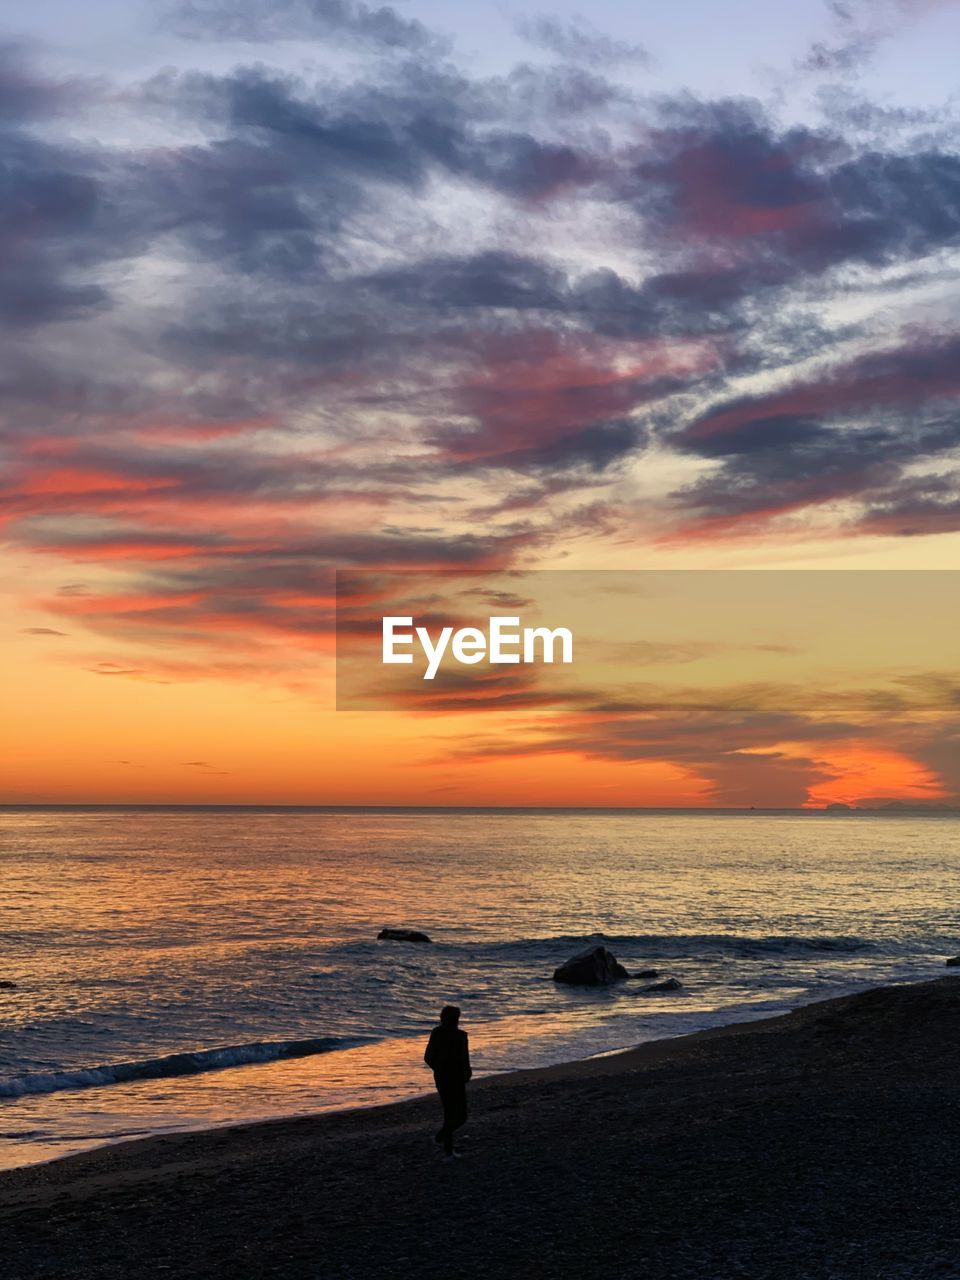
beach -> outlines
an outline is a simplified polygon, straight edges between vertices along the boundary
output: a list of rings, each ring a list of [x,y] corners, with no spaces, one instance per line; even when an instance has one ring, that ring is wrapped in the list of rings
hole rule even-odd
[[[280,0],[10,0],[0,21],[0,603],[0,1280],[960,1280],[960,98],[960,0],[596,1]]]
[[[808,1002],[935,976],[956,949],[960,890],[956,818],[669,812],[528,813],[166,810],[0,812],[0,977],[14,984],[0,991],[0,1170],[54,1158],[128,1138],[393,1103],[423,1092],[425,1072],[417,1047],[446,1002],[462,1006],[477,1077],[551,1065],[784,1012]],[[630,973],[655,971],[682,989],[647,993],[641,980],[598,989],[558,985],[551,976],[571,955],[603,944]],[[379,939],[385,924],[423,929],[429,945]]]
[[[386,1106],[123,1143],[46,1164],[0,1174],[0,1227],[8,1280],[60,1277],[363,1277],[389,1273],[435,1277],[675,1277],[679,1279],[917,1280],[960,1276],[960,1242],[955,1183],[960,1127],[957,1068],[960,1045],[960,980],[947,977],[810,1004],[785,1016],[674,1038],[605,1057],[480,1080],[472,1086],[462,1160],[445,1163],[433,1142],[438,1107],[433,1096]]]

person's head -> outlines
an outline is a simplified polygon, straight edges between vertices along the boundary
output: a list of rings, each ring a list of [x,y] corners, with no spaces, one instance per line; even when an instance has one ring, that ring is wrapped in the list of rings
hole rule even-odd
[[[447,1027],[456,1027],[459,1022],[461,1011],[459,1007],[451,1005],[445,1005],[440,1012],[440,1025]]]

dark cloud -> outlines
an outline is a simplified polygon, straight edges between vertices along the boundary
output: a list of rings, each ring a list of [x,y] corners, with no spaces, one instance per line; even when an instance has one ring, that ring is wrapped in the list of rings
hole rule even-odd
[[[801,70],[823,73],[849,72],[860,68],[870,59],[880,43],[881,36],[875,32],[852,33],[848,38],[832,43],[824,41],[815,42],[807,53],[797,64]]]
[[[386,270],[368,279],[367,284],[387,298],[405,305],[446,310],[489,308],[513,310],[567,310],[570,306],[570,292],[565,272],[538,259],[504,251],[488,251],[471,257],[447,257],[424,260],[401,268]]]
[[[896,484],[868,499],[857,524],[863,532],[886,536],[911,537],[960,531],[960,497],[958,493],[958,476],[954,474],[908,478],[898,476]],[[960,422],[956,434],[960,438]]]
[[[101,106],[108,95],[104,85],[89,79],[45,76],[38,68],[34,48],[10,43],[0,46],[0,146],[4,155],[0,173],[0,323],[10,330],[34,330],[50,322],[91,318],[109,306],[110,295],[102,280],[106,268],[149,247],[152,231],[140,224],[137,212],[126,210],[122,184],[123,160],[115,162],[104,150],[59,139],[59,118]]]
[[[668,248],[693,254],[708,247],[726,246],[736,251],[730,265],[713,275],[713,288],[730,299],[771,285],[780,286],[848,264],[880,265],[899,258],[913,258],[956,245],[960,234],[960,158],[948,151],[930,150],[908,155],[870,151],[854,155],[840,138],[798,127],[779,133],[749,103],[678,104],[674,120],[654,137],[652,150],[619,180]]]
[[[87,314],[103,306],[108,296],[101,285],[80,275],[114,256],[115,249],[100,240],[96,228],[103,194],[98,181],[76,170],[75,159],[56,148],[11,130],[0,133],[5,158],[0,174],[0,321],[13,327],[33,327],[47,321]]]
[[[756,804],[793,807],[807,803],[811,787],[834,780],[846,767],[830,765],[833,752],[862,751],[865,743],[882,742],[882,749],[924,762],[955,792],[958,785],[955,748],[950,723],[956,691],[939,676],[920,673],[901,682],[901,688],[879,686],[858,691],[796,684],[746,684],[721,690],[637,685],[619,691],[542,688],[528,675],[512,689],[512,697],[534,707],[546,692],[557,714],[542,723],[539,736],[525,735],[522,743],[496,728],[464,745],[462,756],[473,759],[575,754],[613,763],[669,762],[702,779],[712,804],[745,806]],[[427,695],[424,706],[434,711],[447,710],[443,696]],[[502,686],[491,687],[490,710],[496,710]],[[483,693],[475,694],[472,710],[484,709]]]
[[[814,42],[796,64],[801,71],[820,74],[849,76],[863,70],[883,43],[896,35],[905,21],[953,0],[827,0],[826,7],[832,19],[833,30],[828,38]]]
[[[485,308],[517,313],[541,311],[565,317],[595,332],[611,336],[681,336],[702,325],[714,329],[732,326],[737,305],[762,283],[761,273],[755,271],[725,272],[705,268],[656,274],[636,286],[609,268],[574,275],[568,267],[543,258],[501,251],[488,251],[471,256],[430,258],[410,266],[382,271],[362,282],[367,288],[395,303],[445,316]]]
[[[514,610],[518,611],[531,608],[535,603],[533,598],[502,590],[498,590],[491,588],[471,588],[461,594],[470,597],[477,596],[492,608],[500,610]]]
[[[446,43],[418,21],[405,18],[390,6],[371,6],[359,0],[186,0],[172,7],[164,16],[164,25],[178,35],[198,39],[232,39],[261,42],[283,39],[315,39],[356,46],[378,52],[402,52],[438,50]]]
[[[500,119],[507,117],[526,122],[528,126],[541,122],[554,127],[558,120],[581,133],[586,132],[595,147],[600,137],[592,123],[597,117],[615,119],[618,114],[636,107],[635,95],[621,83],[614,82],[600,69],[565,62],[536,66],[524,62],[505,74],[472,86],[471,96],[478,112],[488,117]],[[583,128],[587,121],[591,122],[587,129]]]
[[[148,83],[138,95],[142,104],[225,133],[209,143],[170,150],[129,173],[140,197],[142,221],[154,235],[175,233],[186,237],[193,251],[207,257],[228,257],[241,269],[258,270],[277,278],[342,258],[337,238],[346,218],[382,209],[391,187],[420,196],[435,176],[471,183],[517,200],[542,200],[596,182],[601,170],[600,160],[580,147],[543,140],[522,129],[489,126],[491,122],[476,117],[469,84],[457,76],[409,70],[383,86],[336,91],[258,67],[224,75],[163,73]]]
[[[547,14],[527,19],[517,21],[517,30],[525,39],[561,58],[598,67],[627,63],[636,66],[649,66],[653,62],[650,54],[644,45],[617,39],[593,27],[580,17],[568,22]]]
[[[940,310],[922,313],[913,293],[956,288],[947,271],[932,272],[960,243],[960,170],[954,121],[851,104],[825,127],[808,122],[784,126],[761,103],[630,94],[601,69],[627,56],[618,44],[545,18],[529,28],[565,60],[486,80],[457,71],[419,24],[373,4],[180,5],[174,18],[182,34],[269,41],[299,31],[402,57],[354,60],[342,80],[259,65],[216,73],[170,70],[123,90],[42,73],[26,49],[4,49],[0,93],[0,320],[6,327],[0,358],[5,535],[17,545],[93,566],[123,563],[136,609],[96,591],[58,598],[98,626],[171,626],[202,638],[243,617],[305,638],[311,609],[269,593],[311,591],[333,565],[502,566],[585,533],[626,538],[648,518],[682,537],[724,537],[744,521],[832,507],[838,530],[906,536],[958,528],[954,456],[960,350]],[[699,477],[635,510],[612,485],[651,449]],[[107,143],[92,142],[103,106],[139,117]],[[891,299],[903,336],[891,336]]]
[[[910,507],[919,502],[912,530],[942,531],[956,527],[955,478],[948,474],[936,480],[909,480],[905,472],[919,462],[945,457],[960,446],[960,342],[923,343],[861,358],[811,381],[765,396],[741,398],[715,406],[673,435],[675,446],[721,463],[721,467],[675,495],[677,502],[711,518],[766,517],[832,502],[866,501],[865,522],[878,530],[905,533],[911,525]]]
[[[930,151],[907,156],[887,155],[871,151],[839,167],[831,179],[831,193],[836,207],[845,211],[849,246],[866,258],[917,257],[956,245],[960,239],[960,156]],[[843,231],[838,228],[834,245],[837,250],[844,248]]]
[[[646,434],[641,424],[631,419],[596,423],[538,446],[500,453],[488,465],[525,472],[555,471],[582,467],[592,472],[601,472],[642,448],[646,439]]]
[[[132,640],[142,644],[175,639],[189,650],[194,646],[209,654],[252,651],[278,638],[302,651],[321,647],[334,630],[334,605],[335,570],[375,568],[380,571],[416,571],[429,578],[466,570],[499,570],[510,563],[520,545],[529,548],[536,540],[530,529],[519,525],[483,534],[453,534],[430,528],[397,529],[388,527],[374,532],[304,532],[301,540],[224,536],[222,540],[161,537],[146,539],[139,528],[93,532],[85,528],[35,529],[34,550],[80,559],[109,560],[138,565],[137,590],[106,597],[101,593],[60,593],[46,602],[50,611],[116,640]],[[154,662],[133,668],[126,663],[99,662],[92,670],[101,675],[176,675],[175,664]],[[425,608],[420,616],[442,625],[450,619]],[[240,665],[237,673],[242,679],[251,675],[250,665]],[[363,590],[369,590],[369,574],[365,574]]]
[[[51,77],[38,71],[32,56],[34,51],[30,45],[12,40],[0,40],[0,128],[10,124],[18,125],[26,121],[43,120],[63,115],[81,106],[97,93],[100,86],[96,81],[79,77]]]
[[[290,585],[301,585],[313,571],[328,573],[331,568],[346,565],[369,565],[387,569],[418,568],[493,568],[508,560],[512,547],[523,535],[506,529],[491,535],[445,535],[442,530],[385,528],[376,532],[325,532],[297,540],[285,537],[273,543],[265,538],[259,546],[238,533],[147,531],[140,526],[95,528],[40,525],[23,528],[24,542],[36,549],[69,553],[74,557],[184,560],[188,567],[164,576],[182,591],[193,585],[198,591],[228,583],[243,591],[286,581]]]
[[[883,8],[889,8],[883,0],[841,0],[829,0],[826,6],[833,20],[833,31],[831,37],[813,42],[805,55],[797,60],[797,67],[802,71],[825,74],[857,72],[868,63],[880,45],[892,33],[884,17],[889,21],[890,14],[883,15]]]

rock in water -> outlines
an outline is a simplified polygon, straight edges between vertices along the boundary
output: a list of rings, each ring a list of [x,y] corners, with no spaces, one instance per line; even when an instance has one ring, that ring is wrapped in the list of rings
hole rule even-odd
[[[603,946],[597,946],[573,957],[555,970],[553,976],[554,981],[574,985],[604,986],[627,979],[629,975],[626,969],[618,962],[613,954]]]
[[[946,967],[960,967],[960,956],[954,956],[956,957],[948,958],[945,962]]]
[[[17,985],[15,982],[8,980],[0,980],[0,989],[5,990],[13,990],[17,989]]]
[[[644,969],[642,970],[636,971],[629,976],[635,979],[645,979],[647,980],[659,978],[659,971],[655,969]]]
[[[390,940],[417,943],[431,943],[431,939],[425,932],[409,929],[384,928],[377,935],[378,940]]]
[[[637,994],[680,991],[682,988],[682,984],[677,978],[670,978],[660,982],[654,983],[640,989]]]

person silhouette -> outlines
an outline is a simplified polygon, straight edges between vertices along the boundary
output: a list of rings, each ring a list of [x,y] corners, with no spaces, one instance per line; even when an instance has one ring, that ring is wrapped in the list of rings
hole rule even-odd
[[[459,1156],[453,1145],[454,1134],[467,1120],[466,1083],[470,1080],[472,1073],[469,1056],[468,1035],[458,1027],[461,1011],[457,1006],[447,1005],[441,1010],[439,1024],[431,1031],[424,1055],[424,1061],[432,1070],[443,1110],[443,1123],[434,1140],[444,1148],[446,1160],[451,1160]]]

